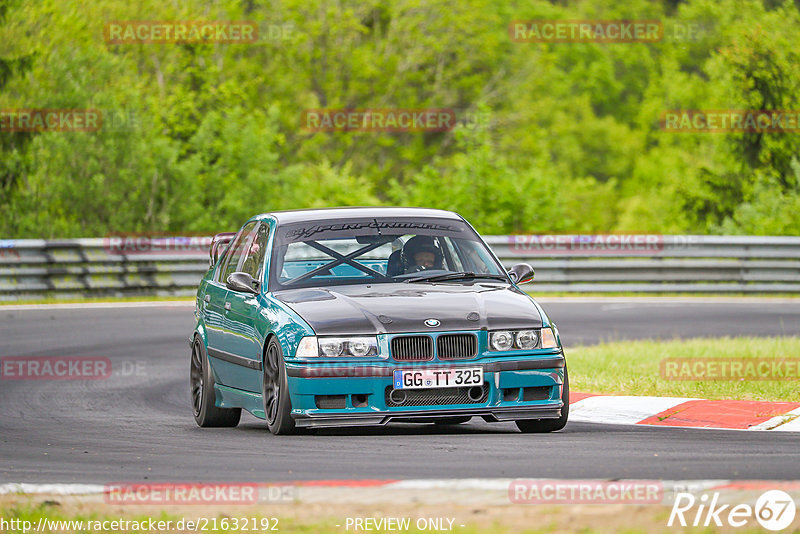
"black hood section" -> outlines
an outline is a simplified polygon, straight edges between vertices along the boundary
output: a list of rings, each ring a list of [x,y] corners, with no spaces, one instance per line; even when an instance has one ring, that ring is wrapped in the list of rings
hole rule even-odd
[[[537,328],[542,326],[542,319],[537,308],[527,295],[515,288],[499,284],[426,284],[389,283],[383,284],[341,286],[337,287],[285,290],[274,293],[275,297],[292,308],[320,335],[363,335],[383,333]],[[435,327],[425,326],[426,319],[436,319],[441,323]]]

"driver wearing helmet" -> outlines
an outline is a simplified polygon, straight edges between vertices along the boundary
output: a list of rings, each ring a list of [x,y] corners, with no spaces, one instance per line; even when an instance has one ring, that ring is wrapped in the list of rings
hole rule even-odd
[[[431,269],[442,269],[442,254],[440,249],[435,245],[432,237],[428,236],[416,236],[408,240],[402,250],[402,259],[405,273],[411,273]]]

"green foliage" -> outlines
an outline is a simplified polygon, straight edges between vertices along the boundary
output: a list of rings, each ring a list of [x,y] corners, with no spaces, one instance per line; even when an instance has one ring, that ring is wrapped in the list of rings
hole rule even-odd
[[[679,109],[800,110],[800,12],[795,1],[723,0],[546,1],[296,0],[137,1],[0,0],[0,109],[93,108],[104,112],[104,127],[96,132],[1,132],[0,141],[0,237],[54,237],[89,236],[128,231],[213,232],[237,228],[251,214],[272,210],[341,205],[419,205],[458,210],[483,233],[621,232],[797,234],[800,230],[800,136],[796,133],[665,133],[658,124],[663,111]],[[107,44],[102,33],[107,21],[253,20],[263,34],[256,44]],[[521,43],[509,39],[509,22],[534,19],[656,19],[663,22],[664,38],[658,43]],[[312,132],[302,127],[304,109],[447,108],[455,110],[461,125],[446,132]]]
[[[521,169],[513,169],[504,156],[498,154],[488,138],[488,132],[459,130],[456,134],[457,151],[451,156],[444,158],[436,158],[433,164],[425,167],[405,186],[396,185],[394,191],[399,203],[455,210],[477,227],[490,234],[526,231],[546,232],[553,229],[560,230],[565,227],[563,206],[558,202],[559,185],[556,177],[548,176],[544,169],[534,165]]]

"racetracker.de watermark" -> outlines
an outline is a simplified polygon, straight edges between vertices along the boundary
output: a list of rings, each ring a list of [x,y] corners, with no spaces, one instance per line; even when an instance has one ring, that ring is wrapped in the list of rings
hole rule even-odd
[[[211,483],[136,483],[118,482],[106,485],[104,489],[104,499],[107,504],[138,505],[203,505],[218,504],[251,505],[260,502],[288,502],[296,499],[296,487],[292,485],[273,485],[239,482]]]
[[[5,380],[97,380],[106,379],[112,376],[112,365],[110,359],[106,357],[46,357],[13,356],[0,358],[0,379]]]
[[[454,109],[415,109],[383,108],[385,109],[307,109],[302,112],[301,121],[302,130],[314,132],[441,132],[453,130],[459,123]]]
[[[295,376],[303,378],[382,377],[394,377],[394,371],[417,370],[426,370],[430,368],[430,361],[407,361],[395,366],[376,365],[367,363],[358,363],[340,364],[319,362],[321,363],[287,364],[287,370],[291,376]],[[436,372],[443,373],[449,371],[458,371],[466,369],[464,365],[457,364],[439,363],[436,367]]]
[[[114,483],[106,486],[104,490],[104,500],[110,504],[142,504],[173,505],[178,504],[193,505],[216,504],[255,504],[258,500],[258,485],[253,483],[210,483],[206,484],[198,483]]]
[[[602,254],[650,255],[662,252],[665,246],[665,240],[663,235],[638,234],[609,234],[605,235],[510,235],[508,244],[511,253],[520,255],[583,254],[593,255]]]
[[[740,380],[763,381],[795,381],[800,380],[800,358],[694,358],[687,357],[683,358],[670,358],[662,359],[660,363],[660,374],[662,379],[672,381],[729,381]]]
[[[189,235],[173,236],[156,233],[120,233],[107,235],[103,239],[103,249],[110,255],[138,255],[187,254],[208,253],[213,237],[206,235]]]
[[[104,38],[107,44],[222,44],[254,43],[259,40],[260,29],[258,23],[250,21],[144,21],[110,21],[105,24],[104,31]]]
[[[146,360],[116,360],[112,362],[109,358],[89,356],[77,357],[60,357],[17,356],[0,358],[0,380],[99,380],[114,377],[120,378],[139,377],[148,376]]]
[[[535,20],[514,20],[509,25],[508,30],[511,40],[517,42],[542,43],[616,43],[657,42],[662,40],[664,35],[664,28],[661,21],[649,19],[645,20],[554,20],[539,19]]]
[[[800,110],[667,110],[662,113],[660,120],[660,129],[666,132],[684,133],[800,133]]]
[[[100,130],[103,125],[103,115],[99,110],[93,109],[2,109],[0,113],[0,132],[93,132]]]
[[[675,21],[669,21],[665,22],[664,35],[664,41],[675,42],[698,42],[707,39],[718,32],[714,25],[705,20],[677,20]]]
[[[664,491],[663,484],[659,481],[638,480],[634,481],[561,480],[518,479],[511,482],[508,489],[509,500],[515,504],[659,504],[663,501]]]

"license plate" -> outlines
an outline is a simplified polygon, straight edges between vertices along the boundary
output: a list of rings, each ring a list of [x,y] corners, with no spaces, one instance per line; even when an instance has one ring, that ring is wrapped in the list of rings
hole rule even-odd
[[[482,386],[484,382],[483,377],[483,369],[479,367],[469,367],[471,368],[448,369],[435,369],[393,370],[393,379],[394,389],[416,389],[473,386]]]

